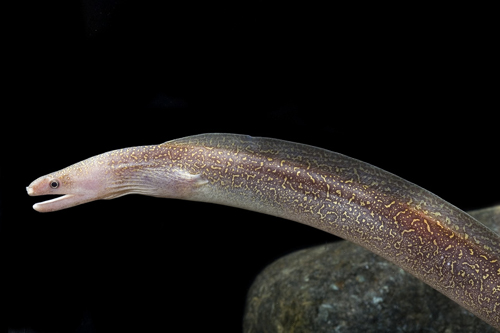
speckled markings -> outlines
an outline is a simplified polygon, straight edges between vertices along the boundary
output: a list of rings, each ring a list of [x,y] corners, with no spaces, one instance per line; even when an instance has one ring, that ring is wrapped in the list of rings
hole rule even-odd
[[[500,256],[499,237],[467,214],[426,190],[372,165],[332,152],[318,148],[279,140],[232,135],[207,134],[168,142],[175,149],[191,147],[179,155],[179,160],[190,173],[203,175],[212,185],[201,200],[217,197],[218,203],[264,212],[304,223],[347,239],[365,247],[395,263],[462,305],[495,327],[500,328]]]
[[[80,204],[71,191],[86,193],[86,202],[102,198],[107,199],[131,193],[210,202],[262,212],[300,222],[339,236],[361,245],[395,263],[449,297],[496,328],[500,330],[500,237],[467,214],[428,191],[399,177],[366,163],[324,149],[280,140],[231,134],[204,134],[170,141],[156,146],[134,147],[102,154],[83,162],[87,174],[102,181],[98,185],[90,184],[89,177],[75,173],[75,165],[51,175],[40,178],[27,188],[30,195],[53,194],[70,194],[66,204],[40,203],[37,210],[52,211]],[[72,189],[46,189],[58,178],[72,183]]]

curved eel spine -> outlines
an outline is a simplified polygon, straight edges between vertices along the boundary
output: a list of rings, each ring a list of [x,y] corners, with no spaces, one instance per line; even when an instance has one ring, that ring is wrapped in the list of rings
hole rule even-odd
[[[500,330],[500,237],[469,215],[430,192],[397,176],[364,162],[333,152],[316,147],[269,138],[256,138],[233,134],[203,134],[170,141],[159,145],[128,148],[101,154],[36,180],[27,188],[29,195],[62,194],[66,196],[34,205],[35,210],[52,211],[99,199],[109,199],[131,193],[216,203],[266,213],[306,224],[354,242],[384,257],[444,294],[494,327]]]

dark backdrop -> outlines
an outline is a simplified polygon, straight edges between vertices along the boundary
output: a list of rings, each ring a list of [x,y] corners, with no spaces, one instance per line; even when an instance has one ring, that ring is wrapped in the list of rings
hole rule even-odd
[[[246,292],[256,275],[273,260],[296,250],[336,240],[332,235],[289,221],[223,206],[134,196],[88,204],[55,213],[39,214],[30,207],[42,199],[28,197],[24,188],[36,178],[96,154],[123,147],[156,144],[179,137],[208,132],[231,132],[284,139],[327,148],[371,163],[419,184],[465,210],[500,203],[498,168],[498,130],[497,53],[487,8],[427,8],[337,7],[268,2],[194,3],[127,2],[120,0],[86,1],[79,2],[24,2],[5,9],[7,20],[4,42],[4,105],[0,119],[2,138],[0,199],[3,321],[11,328],[53,332],[171,331],[173,326],[192,333],[212,329],[221,332],[240,332]]]

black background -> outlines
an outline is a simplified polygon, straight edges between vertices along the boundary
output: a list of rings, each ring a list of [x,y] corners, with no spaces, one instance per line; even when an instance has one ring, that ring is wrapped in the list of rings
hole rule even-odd
[[[94,155],[117,148],[161,143],[175,138],[207,132],[228,132],[273,137],[323,147],[369,162],[423,186],[464,210],[500,203],[498,168],[498,53],[488,8],[389,8],[360,6],[351,8],[269,2],[221,3],[128,2],[119,0],[77,2],[24,2],[5,9],[7,26],[4,40],[5,100],[1,118],[2,142],[0,202],[4,320],[13,330],[30,327],[36,331],[67,332],[164,331],[177,327],[190,332],[214,329],[220,332],[240,332],[246,292],[256,275],[273,260],[296,250],[333,241],[336,237],[299,224],[261,214],[209,204],[135,196],[95,202],[54,213],[39,214],[30,207],[44,198],[28,197],[24,188],[38,177]]]

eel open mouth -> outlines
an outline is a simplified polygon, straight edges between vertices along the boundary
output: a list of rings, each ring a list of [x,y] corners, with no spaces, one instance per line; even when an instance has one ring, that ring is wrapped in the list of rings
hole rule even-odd
[[[39,212],[50,212],[59,210],[71,207],[85,203],[93,200],[88,196],[84,195],[72,194],[62,194],[62,195],[53,199],[48,200],[37,203],[33,205],[33,209]],[[47,195],[47,193],[39,194],[31,187],[26,188],[28,195],[33,196],[43,195]]]

